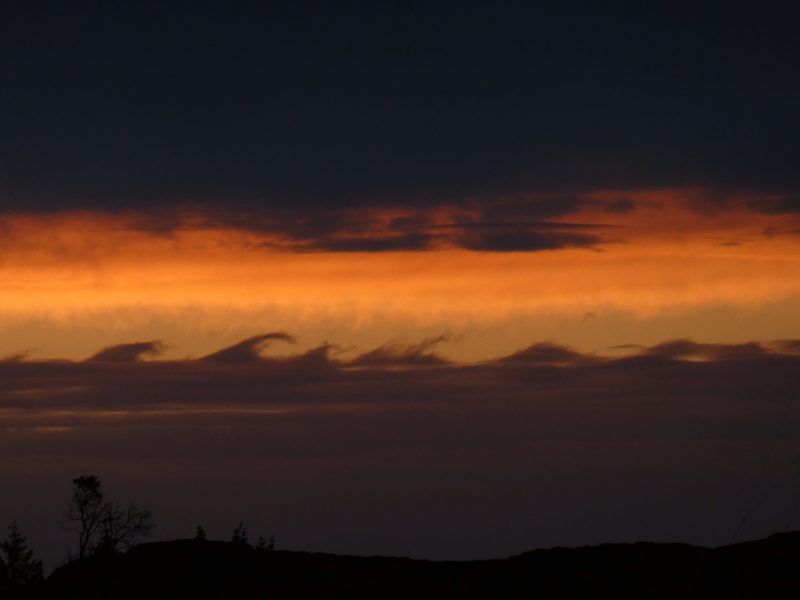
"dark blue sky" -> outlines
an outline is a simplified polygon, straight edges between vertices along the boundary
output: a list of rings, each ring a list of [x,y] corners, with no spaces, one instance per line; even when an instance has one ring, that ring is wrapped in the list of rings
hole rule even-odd
[[[7,5],[0,21],[2,89],[0,96],[0,209],[8,211],[77,208],[122,209],[200,202],[227,208],[316,210],[347,206],[455,202],[537,191],[560,193],[607,187],[698,185],[788,191],[798,189],[799,90],[796,21],[788,4],[708,7],[686,2],[611,3],[463,3],[264,3],[52,3]]]

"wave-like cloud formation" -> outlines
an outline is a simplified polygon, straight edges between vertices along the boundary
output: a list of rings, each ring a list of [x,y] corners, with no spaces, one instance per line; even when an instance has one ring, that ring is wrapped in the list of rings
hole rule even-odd
[[[200,358],[177,360],[155,360],[167,347],[161,340],[120,344],[105,348],[83,361],[87,363],[139,363],[145,356],[152,359],[147,362],[165,364],[193,364],[214,363],[225,364],[282,365],[313,364],[344,368],[432,367],[438,366],[456,369],[467,367],[450,361],[435,351],[436,347],[450,339],[448,335],[436,336],[411,345],[388,343],[349,359],[333,358],[331,353],[339,347],[327,343],[300,354],[265,356],[261,352],[275,340],[294,344],[297,338],[285,332],[271,332],[253,336]],[[782,340],[733,344],[696,342],[690,339],[678,339],[663,342],[650,346],[620,345],[611,349],[616,351],[627,350],[627,355],[622,357],[580,352],[564,345],[546,341],[538,342],[505,356],[470,365],[474,368],[529,367],[544,367],[579,368],[592,366],[621,364],[635,359],[642,360],[653,358],[692,363],[721,363],[781,359],[787,359],[800,356],[800,340]],[[11,365],[23,364],[32,366],[54,364],[66,365],[75,364],[69,361],[32,361],[29,352],[22,352],[2,359],[0,363]]]
[[[237,363],[257,361],[261,359],[261,351],[271,342],[275,340],[293,343],[295,338],[283,332],[272,332],[254,336],[236,344],[213,353],[200,359],[208,362]]]
[[[386,344],[351,358],[342,358],[336,346],[327,343],[299,354],[263,356],[260,351],[272,341],[294,342],[293,336],[283,332],[272,332],[255,336],[202,358],[177,360],[139,360],[162,350],[162,341],[122,344],[102,350],[85,361],[32,360],[20,355],[0,362],[0,398],[3,409],[28,407],[30,397],[37,397],[37,409],[52,406],[139,408],[145,405],[158,407],[162,389],[179,387],[193,380],[211,382],[210,386],[175,404],[175,394],[167,394],[171,406],[225,405],[242,403],[248,406],[292,402],[314,404],[322,391],[330,398],[338,397],[342,389],[379,387],[358,398],[358,403],[381,403],[383,398],[396,398],[398,389],[436,384],[421,396],[412,393],[409,398],[436,400],[474,395],[466,391],[474,381],[484,388],[493,386],[499,395],[519,385],[537,395],[559,380],[567,391],[578,382],[600,397],[618,392],[609,381],[648,383],[653,370],[668,376],[669,388],[712,380],[715,387],[739,394],[728,382],[747,378],[750,386],[757,383],[756,373],[763,372],[765,381],[771,380],[770,373],[800,368],[800,340],[782,340],[770,343],[704,344],[685,339],[669,341],[647,347],[627,347],[632,351],[623,357],[583,353],[551,342],[539,342],[506,356],[476,363],[461,364],[449,361],[435,352],[435,346],[447,340],[447,335],[427,339],[415,345]],[[277,387],[291,394],[262,396],[251,392]],[[131,390],[145,386],[155,389],[157,393],[137,394]],[[215,385],[223,385],[233,393],[216,394]],[[665,388],[654,387],[653,393],[661,398]],[[108,397],[110,388],[120,391]]]
[[[86,360],[93,362],[134,362],[148,356],[153,357],[157,356],[163,352],[165,348],[164,344],[159,340],[153,340],[155,341],[139,342],[117,345],[105,348]]]
[[[738,359],[751,359],[760,357],[770,352],[769,348],[754,342],[739,344],[709,344],[697,343],[687,339],[682,339],[661,343],[646,349],[645,353],[649,355],[675,359],[733,360]],[[775,348],[779,352],[792,349],[791,344],[782,346],[779,342]]]
[[[433,351],[435,347],[449,339],[447,335],[443,335],[424,340],[418,344],[405,346],[397,344],[387,344],[368,352],[362,354],[348,363],[353,366],[376,367],[407,366],[405,367],[445,365],[448,361]]]
[[[498,364],[519,365],[544,365],[563,366],[576,365],[592,361],[596,359],[590,355],[582,354],[565,346],[548,342],[539,342],[497,360]]]

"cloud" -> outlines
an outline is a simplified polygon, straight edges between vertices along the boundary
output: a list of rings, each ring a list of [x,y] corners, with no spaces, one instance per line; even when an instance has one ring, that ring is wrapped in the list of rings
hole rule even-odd
[[[302,372],[309,376],[313,373],[319,373],[326,370],[334,369],[339,365],[339,361],[334,360],[331,356],[333,352],[339,349],[338,345],[324,343],[301,354],[271,359],[271,363],[278,368],[287,369],[293,372]]]
[[[686,339],[668,341],[646,348],[643,354],[673,359],[735,360],[754,359],[763,356],[769,351],[759,343],[753,342],[741,344],[705,344],[697,343]]]
[[[671,221],[691,223],[688,240],[701,245],[704,259],[715,255],[708,247],[708,242],[733,248],[767,236],[777,244],[786,243],[785,236],[798,228],[790,215],[754,214],[746,192],[697,188],[676,188],[656,190],[609,190],[564,196],[533,194],[509,198],[501,196],[478,202],[469,199],[424,206],[375,206],[360,210],[344,207],[301,213],[282,208],[274,210],[169,207],[148,211],[79,213],[0,215],[0,228],[8,231],[6,246],[24,258],[51,251],[60,260],[88,257],[108,260],[150,248],[160,261],[169,262],[169,256],[155,252],[155,248],[187,249],[213,239],[217,254],[237,250],[255,254],[262,251],[352,253],[410,252],[458,248],[481,252],[533,252],[572,248],[608,248],[609,244],[655,241],[674,245],[674,238],[663,236],[671,230]],[[85,230],[92,240],[68,234],[78,229]],[[201,246],[198,250],[208,254],[212,247]],[[722,211],[728,218],[718,219]]]
[[[789,354],[800,354],[800,340],[776,340],[770,345],[778,349],[778,351]]]
[[[377,207],[371,210],[331,212],[299,215],[283,210],[273,213],[269,216],[253,213],[252,218],[244,219],[240,215],[217,211],[204,218],[272,236],[275,246],[300,251],[349,252],[414,251],[446,247],[457,247],[476,250],[501,251],[534,251],[568,247],[582,247],[596,245],[602,241],[601,233],[614,227],[606,224],[546,220],[571,214],[585,206],[609,212],[626,212],[633,207],[616,210],[619,200],[601,201],[578,195],[563,197],[540,195],[521,198],[498,198],[479,204],[469,201],[445,203],[435,206]]]
[[[497,364],[508,365],[541,365],[562,366],[583,364],[596,361],[595,356],[582,354],[568,347],[548,342],[539,342],[505,357],[496,360]]]
[[[422,233],[409,233],[404,235],[396,235],[380,237],[350,237],[324,238],[305,244],[298,245],[295,249],[331,252],[372,252],[395,251],[416,251],[429,249],[435,237]]]
[[[103,349],[86,360],[90,362],[133,362],[138,361],[145,357],[153,357],[157,356],[163,352],[165,348],[164,344],[159,340],[140,342],[116,345]]]
[[[427,339],[415,345],[387,344],[363,354],[348,362],[348,366],[371,367],[386,367],[399,366],[408,367],[437,366],[449,364],[449,361],[432,351],[438,345],[447,341],[450,336],[443,335]]]
[[[127,409],[170,405],[173,409],[220,405],[259,407],[270,405],[312,406],[324,398],[360,403],[407,401],[424,398],[437,401],[455,396],[480,402],[486,388],[514,396],[524,390],[537,394],[592,388],[601,396],[618,393],[610,381],[626,381],[635,387],[645,384],[653,397],[660,397],[671,388],[688,386],[710,377],[719,390],[736,394],[737,386],[761,385],[770,372],[781,375],[800,360],[796,339],[770,343],[771,351],[759,344],[703,344],[687,340],[675,340],[641,349],[621,358],[582,353],[568,347],[541,341],[502,358],[466,365],[450,362],[433,350],[448,339],[446,334],[409,345],[390,343],[347,360],[330,356],[339,348],[327,343],[300,354],[264,357],[259,354],[265,345],[275,340],[291,342],[295,338],[281,331],[251,337],[231,347],[198,359],[141,361],[137,359],[155,342],[119,345],[102,351],[84,362],[17,360],[0,362],[0,398],[6,408],[27,406],[28,398],[38,397],[39,407]],[[536,373],[537,380],[530,380],[528,373]]]
[[[20,362],[26,360],[31,355],[31,350],[26,350],[21,352],[15,353],[5,357],[0,358],[0,362],[4,362],[13,363]]]
[[[505,231],[464,234],[455,238],[456,245],[470,250],[481,251],[514,252],[524,252],[548,250],[573,247],[593,247],[601,242],[601,238],[594,235],[571,233],[551,233],[511,228]]]
[[[800,194],[796,191],[785,194],[781,194],[761,201],[755,200],[750,204],[754,209],[771,213],[796,213],[800,212]]]
[[[363,218],[357,223],[344,219],[339,221],[336,235],[327,235],[317,238],[296,237],[297,233],[291,227],[283,227],[277,223],[270,224],[274,233],[280,233],[292,248],[299,251],[356,252],[415,251],[446,247],[455,247],[478,251],[539,251],[570,247],[592,247],[604,241],[598,232],[609,227],[604,225],[563,222],[531,221],[526,219],[542,215],[536,212],[542,208],[534,204],[529,208],[530,212],[523,215],[520,208],[513,212],[522,218],[507,221],[481,220],[483,215],[471,215],[451,206],[452,218],[443,222],[439,216],[423,212],[400,219],[395,218],[387,222],[381,213]]]
[[[198,360],[207,362],[230,363],[242,363],[258,361],[262,361],[261,351],[273,341],[276,340],[293,343],[295,338],[284,332],[272,332],[254,336],[236,344],[213,353]]]
[[[193,229],[197,230],[230,227],[240,231],[263,236],[262,247],[303,252],[369,252],[414,251],[452,247],[482,250],[538,251],[557,248],[594,245],[602,241],[601,233],[615,226],[606,224],[546,220],[553,217],[562,217],[586,206],[609,212],[619,212],[614,207],[619,200],[601,201],[582,196],[556,197],[542,195],[510,199],[501,197],[481,204],[468,201],[446,203],[430,206],[379,206],[357,211],[347,208],[319,212],[299,213],[284,209],[265,211],[248,210],[228,211],[215,208],[182,211],[175,207],[167,219],[161,214],[170,210],[163,209],[150,216],[144,213],[133,214],[130,218],[133,228],[145,231],[152,227],[153,232],[161,235],[170,230]]]

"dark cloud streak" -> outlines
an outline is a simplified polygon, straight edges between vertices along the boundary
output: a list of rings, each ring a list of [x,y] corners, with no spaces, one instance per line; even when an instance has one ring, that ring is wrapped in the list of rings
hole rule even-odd
[[[360,355],[348,363],[349,366],[370,367],[390,367],[394,366],[411,367],[438,366],[449,364],[447,360],[433,351],[436,346],[447,341],[449,336],[444,335],[427,339],[415,345],[405,346],[398,344],[387,344],[373,350]]]
[[[601,238],[593,235],[570,233],[546,233],[514,228],[507,231],[501,231],[465,234],[456,238],[456,244],[461,247],[476,251],[519,252],[525,252],[551,250],[573,247],[591,248],[601,243]]]
[[[540,342],[513,353],[510,355],[497,360],[497,364],[512,365],[575,365],[595,361],[593,357],[579,353],[565,346],[547,342]]]
[[[735,360],[744,360],[758,358],[765,355],[768,351],[765,347],[758,343],[753,342],[741,344],[705,344],[697,343],[687,339],[680,339],[661,343],[646,349],[645,354],[673,359]]]
[[[295,339],[288,334],[281,332],[272,332],[270,333],[257,335],[242,341],[232,346],[218,351],[204,357],[199,360],[207,362],[230,363],[237,363],[252,362],[261,360],[261,351],[270,343],[275,340],[293,343]]]
[[[164,345],[161,341],[155,340],[156,341],[140,342],[118,345],[106,348],[86,360],[93,362],[135,362],[146,356],[155,357],[162,353],[165,349]]]
[[[344,252],[374,252],[397,251],[417,251],[429,249],[436,237],[421,233],[408,233],[410,234],[379,237],[355,237],[325,238],[309,243],[296,245],[294,250],[305,251]]]

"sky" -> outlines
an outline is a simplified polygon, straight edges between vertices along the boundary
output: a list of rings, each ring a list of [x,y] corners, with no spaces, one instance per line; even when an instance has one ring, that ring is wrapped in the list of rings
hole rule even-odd
[[[800,358],[800,90],[794,14],[785,3],[542,3],[196,3],[38,3],[9,6],[0,20],[0,484],[0,519],[17,519],[51,567],[64,559],[70,540],[58,524],[73,476],[96,473],[111,493],[154,507],[158,540],[189,536],[201,521],[212,537],[225,538],[240,520],[285,548],[435,558],[496,558],[539,547],[647,539],[716,545],[796,527],[800,492],[800,453],[797,369]]]

